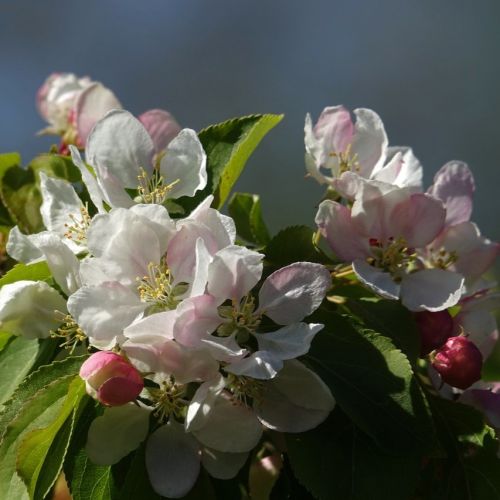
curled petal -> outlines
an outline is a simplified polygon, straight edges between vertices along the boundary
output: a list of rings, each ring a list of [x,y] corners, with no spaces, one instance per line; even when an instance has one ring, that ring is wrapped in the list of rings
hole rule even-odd
[[[298,322],[309,315],[319,307],[331,285],[331,277],[327,269],[323,265],[306,262],[298,262],[280,269],[269,276],[264,282],[259,293],[259,311],[265,314],[278,324],[286,325]]]
[[[236,375],[240,375],[256,379],[266,380],[275,377],[282,368],[284,362],[280,358],[273,353],[266,351],[256,351],[247,357],[233,362],[224,368],[225,370]]]
[[[379,295],[385,298],[395,300],[399,299],[400,289],[400,285],[395,282],[389,273],[374,267],[362,260],[356,260],[353,264],[353,269],[356,275],[361,282],[370,289]]]
[[[25,235],[19,230],[18,226],[14,226],[10,231],[6,247],[6,250],[9,256],[18,261],[27,264],[34,263],[44,259],[44,255],[40,250],[35,243],[36,239],[35,235]]]

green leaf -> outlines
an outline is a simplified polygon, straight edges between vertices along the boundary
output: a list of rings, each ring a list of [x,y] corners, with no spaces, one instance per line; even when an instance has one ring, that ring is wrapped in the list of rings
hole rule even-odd
[[[283,115],[263,114],[265,115],[253,115],[232,119],[209,127],[199,132],[199,138],[207,155],[207,170],[208,180],[206,188],[191,198],[185,197],[177,201],[186,209],[191,210],[199,204],[208,194],[214,194],[213,206],[219,209],[223,206],[233,186],[243,170],[248,159],[265,135],[282,120]]]
[[[81,180],[81,175],[79,170],[73,163],[71,157],[63,155],[49,154],[41,154],[32,160],[28,166],[28,168],[33,170],[37,175],[37,181],[39,178],[39,173],[42,171],[50,176],[64,179],[72,183],[77,182]]]
[[[16,265],[3,276],[0,280],[0,287],[4,285],[23,280],[40,281],[48,279],[51,275],[47,264],[45,261],[27,265],[20,263]]]
[[[9,342],[13,337],[13,335],[7,332],[0,332],[0,352],[7,346]]]
[[[42,366],[36,371],[32,373],[20,384],[11,398],[5,403],[4,407],[0,413],[0,437],[11,421],[22,412],[23,406],[36,397],[41,390],[59,380],[63,383],[69,384],[68,380],[72,379],[78,372],[83,362],[88,356],[85,355],[69,357],[61,361],[56,361],[49,365]]]
[[[265,249],[266,261],[274,268],[279,268],[295,262],[304,261],[308,262],[327,263],[328,259],[321,250],[314,245],[313,240],[315,234],[313,230],[306,226],[292,226],[286,228],[273,237]]]
[[[6,421],[4,420],[0,426],[3,436],[0,446],[0,498],[7,499],[25,500],[29,498],[28,491],[24,483],[18,475],[16,468],[17,454],[19,446],[23,440],[31,431],[45,427],[55,420],[64,403],[70,382],[75,377],[65,377],[54,381],[35,393],[32,398],[25,400],[20,404],[14,405],[19,409]],[[5,409],[1,416],[5,417]]]
[[[413,364],[416,362],[420,354],[420,337],[412,313],[409,311],[397,301],[383,300],[372,301],[368,300],[347,300],[347,306],[350,311],[361,318],[366,326],[374,330],[391,339],[397,347],[402,350]]]
[[[402,454],[420,453],[421,450],[429,447],[433,440],[433,425],[424,396],[413,374],[411,365],[406,357],[393,343],[390,339],[371,330],[360,327],[353,319],[322,309],[311,317],[312,321],[325,324],[325,328],[316,337],[308,354],[305,359],[328,385],[342,410],[350,416],[354,423],[374,440],[380,448],[389,453]]]
[[[46,427],[33,430],[26,435],[19,446],[17,454],[17,471],[27,486],[30,498],[44,498],[56,480],[61,470],[64,457],[68,447],[74,423],[72,416],[77,409],[86,393],[84,381],[79,377],[75,377],[70,384],[63,404],[55,419]],[[50,450],[51,454],[50,460],[46,462]]]
[[[235,193],[230,200],[228,207],[229,215],[234,219],[236,226],[237,234],[248,242],[258,245],[265,245],[269,242],[270,238],[267,228],[262,217],[259,195],[246,193]]]
[[[294,474],[300,483],[318,499],[328,500],[333,498],[359,500],[408,500],[413,497],[417,484],[420,456],[392,456],[383,452],[365,435],[353,426],[341,410],[336,409],[325,422],[307,433],[286,435],[287,452]]]
[[[9,399],[15,390],[32,368],[36,360],[39,349],[39,342],[36,340],[28,340],[21,337],[11,337],[9,341],[6,345],[0,352],[0,409],[5,401]]]

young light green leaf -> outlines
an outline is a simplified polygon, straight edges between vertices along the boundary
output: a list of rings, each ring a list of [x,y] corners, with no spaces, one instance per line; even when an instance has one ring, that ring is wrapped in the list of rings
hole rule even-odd
[[[11,397],[16,388],[30,371],[35,363],[39,349],[39,342],[36,340],[28,340],[21,337],[11,337],[8,343],[0,352],[0,410],[3,403]]]
[[[41,281],[48,279],[51,276],[50,271],[46,262],[39,262],[27,265],[22,263],[17,264],[0,279],[0,287],[7,284],[13,283],[20,280]]]
[[[238,235],[248,242],[258,246],[265,245],[269,242],[270,238],[269,233],[263,219],[262,214],[260,200],[259,196],[255,194],[243,193],[234,193],[228,205],[229,215],[234,219]]]
[[[82,379],[78,377],[74,377],[70,384],[63,404],[55,419],[46,427],[33,430],[26,435],[20,444],[17,453],[17,472],[26,484],[31,499],[44,498],[50,488],[55,482],[62,467],[62,462],[68,446],[73,427],[74,419],[71,418],[86,394],[85,385]],[[49,451],[56,452],[52,457],[52,466],[49,470],[45,469],[45,475],[40,475]],[[59,432],[61,437],[58,444],[53,447]],[[69,425],[65,424],[69,419]]]

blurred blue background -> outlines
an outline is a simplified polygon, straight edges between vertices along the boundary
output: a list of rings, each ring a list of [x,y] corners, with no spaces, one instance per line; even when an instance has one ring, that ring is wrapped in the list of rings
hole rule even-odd
[[[500,240],[498,184],[500,180],[500,2],[496,0],[414,0],[314,1],[274,0],[270,2],[239,0],[157,0],[45,1],[0,0],[0,152],[19,150],[26,161],[48,148],[55,139],[37,137],[33,134],[44,125],[34,106],[35,92],[51,71],[68,71],[98,79],[113,90],[127,109],[137,114],[155,106],[170,110],[182,125],[197,129],[234,116],[262,112],[286,113],[285,119],[264,141],[237,185],[238,190],[261,193],[265,217],[273,231],[287,224],[301,223],[312,224],[316,205],[324,190],[313,181],[304,179],[303,144],[303,119],[308,110],[316,117],[324,106],[342,103],[349,107],[368,107],[377,111],[384,121],[392,145],[411,145],[426,169],[427,186],[436,170],[447,160],[460,159],[469,163],[475,173],[477,186],[474,216],[487,236]]]

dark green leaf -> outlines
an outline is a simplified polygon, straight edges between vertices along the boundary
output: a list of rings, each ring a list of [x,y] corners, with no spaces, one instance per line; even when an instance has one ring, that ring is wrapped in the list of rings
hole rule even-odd
[[[342,410],[346,412],[358,427],[374,439],[378,446],[390,453],[401,454],[418,454],[423,448],[427,448],[433,441],[433,426],[424,396],[413,374],[411,366],[405,355],[395,347],[391,340],[373,331],[362,328],[350,318],[323,310],[312,316],[312,320],[325,324],[325,328],[316,337],[306,358],[308,363],[328,385]]]
[[[258,246],[268,244],[270,237],[267,228],[263,220],[261,210],[260,200],[258,195],[246,193],[235,193],[229,202],[228,209],[230,216],[234,219],[236,226],[237,234],[248,242]]]

